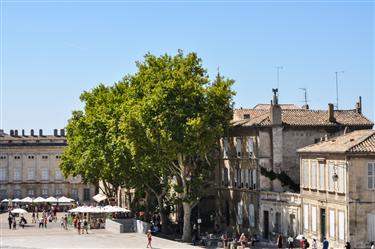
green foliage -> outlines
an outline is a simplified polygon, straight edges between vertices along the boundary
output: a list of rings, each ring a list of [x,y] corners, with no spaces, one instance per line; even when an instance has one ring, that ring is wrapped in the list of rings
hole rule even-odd
[[[266,168],[259,166],[260,168],[260,173],[264,176],[268,178],[272,181],[276,179],[277,179],[281,182],[282,186],[289,186],[290,188],[291,189],[297,192],[298,192],[300,188],[298,184],[297,184],[283,171],[282,171],[279,173],[277,173],[272,170],[269,170],[269,172]]]

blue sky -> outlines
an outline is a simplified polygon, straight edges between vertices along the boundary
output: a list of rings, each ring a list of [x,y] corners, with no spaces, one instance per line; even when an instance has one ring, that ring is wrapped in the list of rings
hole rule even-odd
[[[302,105],[303,93],[299,88],[307,88],[310,107],[314,109],[326,109],[329,102],[335,103],[335,71],[346,71],[339,75],[339,107],[345,109],[353,108],[358,96],[362,95],[364,112],[369,118],[374,119],[374,1],[233,1],[62,1],[3,1],[1,5],[1,43],[2,80],[1,105],[1,127],[7,131],[11,129],[45,129],[50,135],[53,129],[64,127],[73,110],[83,108],[78,98],[82,91],[91,89],[100,83],[110,85],[136,70],[134,62],[141,59],[147,51],[155,54],[176,53],[179,48],[187,52],[197,52],[212,78],[216,73],[219,65],[221,74],[236,81],[234,89],[237,93],[235,100],[235,107],[252,107],[258,103],[269,103],[272,96],[271,88],[276,87],[276,66],[284,66],[280,73],[280,102]]]

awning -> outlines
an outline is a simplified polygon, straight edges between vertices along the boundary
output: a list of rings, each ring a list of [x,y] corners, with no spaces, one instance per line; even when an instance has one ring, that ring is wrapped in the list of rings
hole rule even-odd
[[[92,197],[96,202],[100,202],[106,200],[107,198],[107,196],[101,193],[98,194]]]

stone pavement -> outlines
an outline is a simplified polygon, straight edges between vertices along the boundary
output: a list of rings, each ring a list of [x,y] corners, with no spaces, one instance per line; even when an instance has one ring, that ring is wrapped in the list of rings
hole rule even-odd
[[[0,215],[0,248],[15,249],[34,249],[81,248],[122,248],[146,248],[147,239],[145,235],[132,233],[113,234],[101,229],[89,230],[89,234],[79,235],[77,231],[71,226],[67,231],[61,228],[60,227],[60,219],[57,222],[48,223],[47,228],[38,228],[38,224],[31,224],[31,214],[25,214],[29,226],[23,229],[17,226],[17,230],[9,230],[7,220],[8,214],[6,213]],[[153,248],[157,249],[166,248],[172,248],[176,249],[183,248],[189,249],[194,248],[200,248],[186,244],[177,242],[155,237],[153,237]],[[59,218],[62,217],[60,213]]]

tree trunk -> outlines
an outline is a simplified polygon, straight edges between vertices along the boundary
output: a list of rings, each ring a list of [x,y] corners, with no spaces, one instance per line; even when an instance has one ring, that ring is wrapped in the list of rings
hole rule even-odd
[[[163,196],[159,195],[157,196],[157,200],[159,208],[159,212],[161,224],[161,232],[163,233],[167,233],[167,218],[164,209]]]
[[[150,221],[150,207],[149,209],[150,200],[149,196],[151,195],[149,193],[146,189],[145,192],[145,198],[146,202],[145,209],[145,213],[144,218],[145,216],[145,221],[148,222]]]
[[[191,221],[191,215],[192,207],[191,203],[187,202],[182,202],[184,214],[183,216],[184,220],[183,227],[183,233],[182,240],[185,242],[191,242]]]

